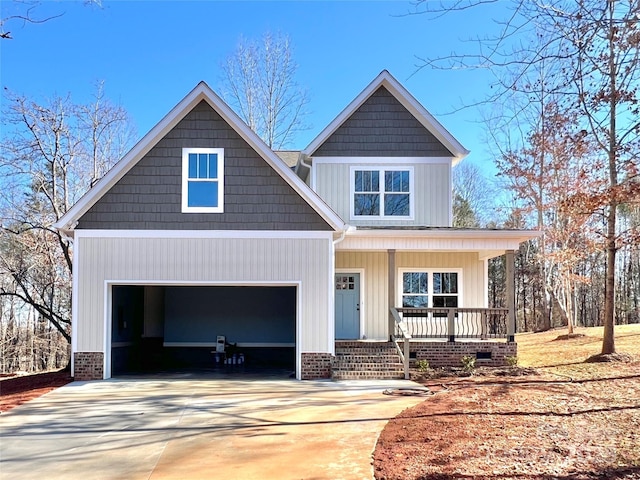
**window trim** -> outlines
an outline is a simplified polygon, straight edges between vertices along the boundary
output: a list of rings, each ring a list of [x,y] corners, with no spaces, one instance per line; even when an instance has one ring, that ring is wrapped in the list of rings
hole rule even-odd
[[[458,291],[457,295],[458,299],[458,308],[463,308],[463,268],[441,267],[405,267],[397,269],[396,288],[396,297],[397,306],[402,307],[403,301],[403,273],[428,273],[428,286],[426,295],[428,296],[428,308],[441,308],[439,307],[433,307],[434,286],[433,277],[433,273],[456,273],[458,277]],[[453,294],[443,294],[447,296],[453,296]]]
[[[224,148],[182,148],[182,162],[181,209],[182,213],[224,213]],[[217,197],[217,206],[213,207],[190,207],[188,204],[188,184],[189,180],[188,175],[189,167],[188,162],[189,154],[200,154],[204,153],[209,154],[217,154],[217,179],[210,179],[211,182],[217,182],[218,186]]]
[[[360,164],[350,166],[349,185],[349,202],[350,220],[414,220],[414,202],[415,198],[414,177],[414,170],[413,166],[407,166]],[[409,216],[388,215],[384,215],[384,206],[385,194],[384,187],[385,172],[390,171],[409,171]],[[356,171],[375,171],[379,172],[379,189],[378,193],[380,202],[380,215],[355,215],[355,175]],[[401,192],[388,192],[396,195]]]

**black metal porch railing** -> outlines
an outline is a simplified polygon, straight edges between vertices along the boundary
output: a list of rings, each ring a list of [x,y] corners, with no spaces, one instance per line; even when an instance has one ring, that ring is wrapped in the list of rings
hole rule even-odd
[[[507,326],[509,309],[503,308],[399,308],[394,308],[399,315],[401,322],[396,321],[394,336],[399,339],[408,334],[411,338],[417,339],[432,338],[436,339],[441,338],[451,341],[458,339],[481,339],[508,338],[508,330]]]

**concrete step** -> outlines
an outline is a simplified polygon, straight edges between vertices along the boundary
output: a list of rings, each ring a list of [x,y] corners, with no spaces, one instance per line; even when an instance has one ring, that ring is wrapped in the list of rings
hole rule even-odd
[[[402,372],[389,372],[367,371],[333,371],[332,378],[336,380],[352,380],[375,379],[380,380],[403,379],[405,374]]]
[[[352,362],[346,361],[342,362],[338,361],[334,361],[332,368],[335,370],[353,370],[357,371],[362,370],[374,370],[378,371],[399,370],[403,370],[403,365],[397,359],[391,362],[380,363],[374,362]]]
[[[335,361],[347,362],[360,363],[364,362],[379,363],[400,362],[400,357],[396,354],[368,354],[340,353],[336,353],[335,357]]]
[[[342,347],[336,346],[336,354],[340,353],[343,354],[347,353],[360,354],[378,354],[376,353],[384,354],[397,355],[397,349],[394,347],[379,346],[361,347]]]
[[[391,351],[392,350],[375,351],[377,350],[344,350],[340,351],[336,350],[335,356],[346,356],[369,357],[400,357],[399,353],[395,350]]]

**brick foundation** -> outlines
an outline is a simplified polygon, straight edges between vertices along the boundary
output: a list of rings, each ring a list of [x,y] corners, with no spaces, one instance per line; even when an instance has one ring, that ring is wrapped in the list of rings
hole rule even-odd
[[[330,353],[309,353],[301,352],[301,380],[326,379],[331,378],[331,373],[332,357]]]
[[[74,379],[77,381],[96,380],[100,380],[104,378],[104,352],[75,352],[74,357]]]
[[[412,363],[418,360],[427,360],[431,367],[460,366],[462,357],[467,356],[471,356],[475,357],[479,353],[483,353],[488,356],[490,353],[490,358],[478,358],[476,361],[476,366],[490,366],[494,367],[507,365],[507,357],[517,357],[517,344],[514,342],[412,342],[409,349],[416,354],[416,358],[411,360]]]

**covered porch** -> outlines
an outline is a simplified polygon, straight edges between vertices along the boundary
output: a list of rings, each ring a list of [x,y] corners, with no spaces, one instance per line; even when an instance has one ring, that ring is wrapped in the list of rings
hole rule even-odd
[[[350,272],[358,272],[362,296],[359,303],[361,325],[357,337],[341,338],[336,328],[336,346],[344,346],[347,339],[355,349],[354,341],[388,343],[399,357],[404,375],[408,379],[410,362],[423,359],[435,366],[459,366],[461,357],[472,355],[485,365],[503,365],[518,354],[514,339],[516,322],[515,297],[515,252],[521,243],[539,234],[531,231],[439,228],[407,229],[360,229],[352,232],[336,245],[336,279],[350,279]],[[505,256],[506,301],[503,308],[490,308],[488,298],[488,260],[501,255]],[[338,326],[340,313],[338,307],[340,302],[336,300],[336,321]],[[336,299],[342,294],[336,289]]]

